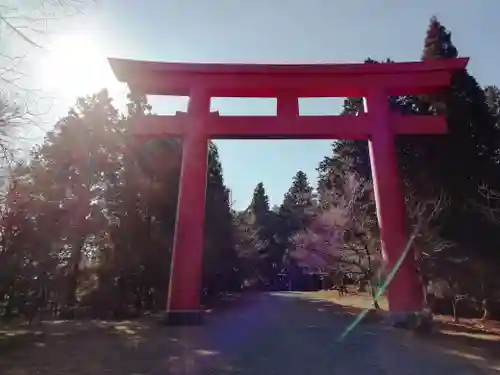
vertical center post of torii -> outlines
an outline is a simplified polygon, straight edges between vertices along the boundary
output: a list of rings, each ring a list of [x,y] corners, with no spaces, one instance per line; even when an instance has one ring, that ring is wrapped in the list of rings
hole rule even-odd
[[[284,93],[277,96],[277,116],[281,118],[292,118],[299,116],[299,107],[298,96],[293,94],[288,93]]]

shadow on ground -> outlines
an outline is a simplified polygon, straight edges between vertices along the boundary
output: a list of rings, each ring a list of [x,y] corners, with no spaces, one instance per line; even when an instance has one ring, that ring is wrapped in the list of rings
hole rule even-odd
[[[448,354],[466,359],[483,367],[500,372],[500,333],[495,330],[489,330],[457,324],[442,317],[437,317],[432,334],[423,334],[394,330],[394,334],[402,336],[403,340],[413,340],[416,345],[420,344]],[[348,304],[352,302],[350,297],[342,299],[338,297],[332,298],[330,293],[306,293],[299,296],[305,300],[330,314],[344,314],[354,319],[371,304],[371,299],[365,296],[365,303],[359,300],[364,296],[356,296],[355,307]],[[371,310],[372,313],[368,314],[359,324],[382,323],[387,316],[386,311],[379,311]]]
[[[237,340],[237,318],[241,311],[247,311],[254,300],[254,296],[229,295],[219,300],[206,310],[205,316],[207,324],[197,327],[166,327],[159,324],[159,317],[153,316],[136,320],[115,322],[105,321],[48,321],[31,325],[19,324],[0,327],[0,374],[5,375],[58,374],[110,374],[131,375],[229,373],[243,373],[228,363],[221,350],[235,345],[231,342]]]
[[[397,335],[389,328],[365,322],[340,344],[334,341],[357,312],[354,310],[333,305],[327,302],[304,299],[293,293],[273,293],[230,298],[222,301],[206,314],[206,324],[198,327],[161,327],[154,318],[120,322],[83,321],[79,322],[46,322],[32,328],[27,334],[25,327],[15,327],[0,332],[7,343],[6,334],[21,331],[14,346],[0,352],[0,375],[62,374],[83,375],[115,374],[124,375],[210,374],[301,375],[309,373],[316,375],[331,374],[425,374],[429,375],[451,373],[457,375],[486,373],[478,367],[470,365],[467,361],[451,360],[452,356],[437,355],[430,350],[415,348],[414,341]]]
[[[459,326],[453,324],[436,322],[436,331],[431,336],[425,337],[420,337],[421,341],[430,342],[436,345],[445,352],[474,361],[479,362],[490,363],[490,367],[500,371],[500,363],[499,359],[500,347],[500,334],[489,332],[476,328]]]

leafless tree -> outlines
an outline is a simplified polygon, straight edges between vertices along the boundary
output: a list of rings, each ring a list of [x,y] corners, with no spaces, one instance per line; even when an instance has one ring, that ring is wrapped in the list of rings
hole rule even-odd
[[[18,156],[22,159],[26,159],[26,153],[22,154],[21,149],[28,149],[22,144],[29,140],[28,135],[37,125],[37,119],[43,112],[40,105],[42,97],[41,92],[32,88],[27,73],[27,66],[28,56],[37,50],[43,50],[52,24],[58,20],[80,14],[87,5],[94,2],[93,0],[3,0],[0,5],[0,177],[2,186],[8,177],[13,161],[19,162]]]
[[[447,256],[446,251],[454,246],[452,242],[444,239],[440,234],[441,227],[438,220],[441,214],[448,205],[450,201],[443,192],[436,199],[422,200],[418,199],[413,192],[407,192],[405,204],[409,229],[414,234],[412,242],[412,253],[415,257],[418,268],[426,304],[429,305],[427,298],[429,291],[434,295],[434,287],[436,282],[440,285],[448,281],[443,278],[437,277],[435,270],[438,263],[442,265]]]
[[[373,188],[370,181],[366,181],[353,173],[341,176],[342,182],[337,181],[336,187],[332,189],[326,199],[327,203],[310,227],[295,236],[293,255],[306,267],[315,270],[327,270],[331,273],[347,273],[356,277],[360,283],[366,283],[373,299],[374,308],[378,306],[375,296],[383,274],[388,274],[390,270],[385,270],[380,247],[379,229],[376,214]],[[420,202],[409,193],[406,204],[410,237],[409,244],[413,249],[420,250],[416,253],[419,258],[424,257],[449,247],[450,243],[441,239],[435,219],[439,216],[448,201],[442,197],[434,201]]]
[[[377,223],[375,214],[372,185],[369,181],[365,181],[353,174],[349,174],[344,179],[343,183],[331,190],[326,198],[327,203],[308,229],[297,234],[293,239],[295,250],[291,253],[304,266],[316,272],[321,271],[335,276],[348,274],[362,284],[368,284],[372,298],[376,292],[376,281],[381,262]],[[377,300],[373,299],[374,306],[378,307]]]
[[[0,6],[0,83],[0,87],[4,90],[9,87],[26,90],[25,85],[21,83],[26,75],[24,64],[29,54],[35,49],[41,50],[45,48],[46,38],[50,32],[52,26],[58,21],[81,13],[85,6],[95,1],[92,0],[4,0]]]

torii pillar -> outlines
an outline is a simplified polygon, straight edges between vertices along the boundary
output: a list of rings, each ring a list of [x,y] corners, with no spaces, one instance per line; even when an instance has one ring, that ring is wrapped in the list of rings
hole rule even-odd
[[[388,96],[382,89],[371,92],[365,100],[365,111],[369,113],[376,129],[369,139],[369,150],[372,176],[380,235],[382,255],[383,262],[386,269],[386,276],[395,266],[408,241],[407,230],[407,224],[403,191],[398,171],[398,164],[395,143],[395,135],[388,121],[390,115],[389,111]],[[410,252],[401,265],[393,280],[388,286],[389,307],[395,319],[406,319],[407,313],[421,312],[423,307],[423,290],[420,277],[417,270],[414,253]]]
[[[453,72],[465,68],[468,58],[405,63],[377,64],[313,65],[178,64],[109,59],[114,72],[120,81],[127,82],[130,88],[146,94],[191,96],[187,113],[179,113],[174,116],[146,116],[131,126],[135,136],[146,138],[176,136],[183,137],[183,151],[177,215],[169,286],[169,295],[165,321],[169,324],[193,324],[201,322],[199,298],[201,287],[207,156],[207,141],[214,139],[368,139],[383,256],[386,267],[391,270],[399,258],[408,240],[406,229],[405,206],[398,170],[394,136],[408,134],[444,134],[448,130],[443,116],[405,116],[389,112],[388,98],[392,95],[417,95],[433,93],[448,87]],[[388,289],[389,308],[397,317],[421,311],[423,302],[422,291],[413,253],[404,261]],[[346,97],[365,97],[367,112],[358,116],[299,116],[298,97]],[[220,116],[210,113],[210,97],[274,97],[278,99],[277,116]]]
[[[210,111],[210,96],[201,90],[191,92],[187,113],[193,118],[189,131],[184,138],[182,146],[182,157],[177,212],[174,236],[174,249],[172,255],[167,310],[165,317],[165,323],[174,325],[197,324],[201,322],[200,305],[200,295],[202,276],[203,247],[208,152],[208,139],[203,127],[202,117]]]

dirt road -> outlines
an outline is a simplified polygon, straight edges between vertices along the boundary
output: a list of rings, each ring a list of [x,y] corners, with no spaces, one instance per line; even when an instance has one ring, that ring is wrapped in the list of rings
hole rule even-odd
[[[160,327],[155,322],[142,321],[115,323],[81,322],[44,323],[43,333],[33,343],[0,354],[0,374],[7,375],[59,374],[88,375],[108,374],[113,375],[224,374],[286,375],[361,374],[365,375],[448,374],[460,375],[488,373],[486,369],[417,342],[408,335],[382,326],[362,324],[340,344],[334,341],[352,318],[337,308],[323,302],[303,300],[292,293],[276,293],[247,297],[235,307],[207,316],[207,323],[200,327]]]

